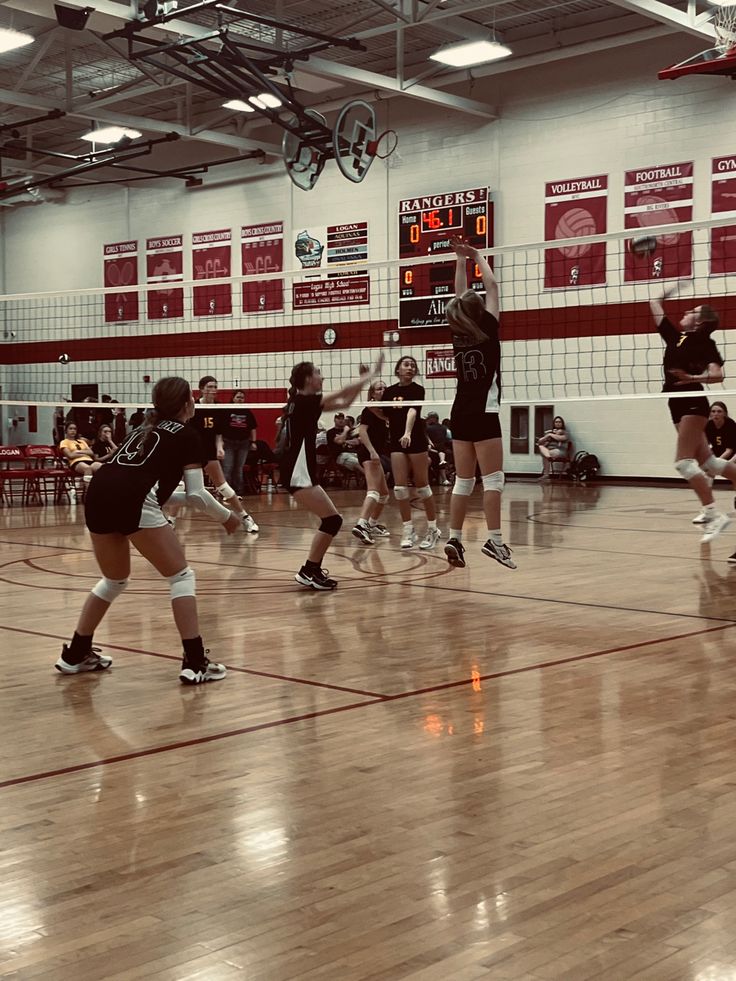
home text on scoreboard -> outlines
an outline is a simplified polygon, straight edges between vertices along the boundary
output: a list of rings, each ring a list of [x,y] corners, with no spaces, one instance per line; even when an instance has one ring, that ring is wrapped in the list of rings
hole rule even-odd
[[[441,325],[446,323],[444,312],[446,302],[454,293],[455,258],[449,239],[459,235],[475,248],[483,250],[493,246],[493,210],[487,187],[463,191],[407,199],[399,203],[399,257],[402,262],[399,272],[399,327],[412,327]],[[468,264],[468,283],[470,288],[482,291],[482,278],[476,265]],[[438,256],[437,263],[413,265],[405,260],[429,256]]]

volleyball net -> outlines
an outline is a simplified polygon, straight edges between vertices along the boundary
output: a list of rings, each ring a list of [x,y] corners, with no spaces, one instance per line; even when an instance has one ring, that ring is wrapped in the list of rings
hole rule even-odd
[[[383,376],[389,384],[400,355],[416,358],[428,405],[445,415],[455,393],[455,377],[451,340],[444,316],[444,304],[454,293],[454,256],[447,247],[426,258],[263,273],[250,276],[182,282],[161,278],[156,283],[62,292],[0,296],[0,406],[53,406],[114,400],[130,410],[149,405],[153,383],[163,375],[185,376],[195,388],[204,374],[218,378],[221,402],[228,403],[233,391],[242,388],[251,407],[280,409],[286,398],[289,376],[294,363],[309,359],[321,368],[327,392],[348,383],[384,349],[386,360]],[[640,229],[655,244],[641,253],[630,249],[632,231],[491,249],[487,251],[500,284],[504,402],[512,404],[601,399],[656,398],[661,385],[662,344],[647,304],[679,280],[679,293],[665,304],[674,323],[691,305],[707,301],[721,314],[721,327],[713,336],[726,361],[727,382],[713,391],[736,394],[728,379],[730,362],[736,355],[732,325],[736,324],[736,225],[721,220]],[[472,289],[482,289],[478,271],[469,262],[467,270]]]

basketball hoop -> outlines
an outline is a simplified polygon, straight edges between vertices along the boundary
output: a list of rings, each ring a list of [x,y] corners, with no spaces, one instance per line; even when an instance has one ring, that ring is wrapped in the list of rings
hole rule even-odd
[[[345,177],[356,183],[360,182],[364,179],[376,156],[377,145],[376,120],[375,112],[372,106],[362,100],[353,100],[345,105],[340,112],[335,123],[333,134],[336,163]]]
[[[716,32],[717,42],[716,46],[722,54],[729,54],[736,46],[736,0],[712,0],[714,8],[713,23]]]
[[[282,150],[285,166],[291,180],[299,188],[306,191],[312,190],[316,184],[324,168],[328,156],[325,150],[310,143],[290,131],[285,130],[282,141]],[[306,109],[306,114],[322,125],[326,124],[326,118],[314,110]]]

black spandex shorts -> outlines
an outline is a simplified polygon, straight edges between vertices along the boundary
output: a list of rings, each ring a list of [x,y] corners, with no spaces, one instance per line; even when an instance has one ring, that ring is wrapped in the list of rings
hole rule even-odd
[[[685,397],[681,398],[672,398],[668,400],[668,405],[673,423],[678,424],[684,416],[693,415],[708,418],[710,413],[709,403],[707,398],[693,393],[692,398]]]
[[[429,447],[428,440],[424,434],[412,439],[409,447],[405,448],[401,445],[399,441],[390,441],[390,453],[400,453],[408,455],[421,453],[427,451]]]
[[[69,464],[69,469],[76,473],[77,469],[80,464],[92,465],[95,461],[92,459],[78,459]]]
[[[362,444],[357,448],[356,454],[357,453],[358,460],[361,464],[361,465],[365,462],[370,460],[370,454],[367,448]],[[380,455],[378,456],[386,455],[385,450],[379,449],[375,451]]]
[[[498,413],[483,413],[485,414],[469,417],[451,417],[450,424],[453,440],[468,442],[478,442],[490,439],[502,438],[501,427]]]

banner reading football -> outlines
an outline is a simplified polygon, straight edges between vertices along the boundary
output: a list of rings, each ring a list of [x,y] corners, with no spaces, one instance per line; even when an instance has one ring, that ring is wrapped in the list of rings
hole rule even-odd
[[[607,211],[608,179],[606,175],[547,182],[545,190],[545,241],[556,242],[579,237],[607,233]],[[545,288],[572,288],[606,284],[606,243],[587,243],[558,244],[555,248],[545,250]]]
[[[152,284],[165,284],[183,281],[183,236],[176,235],[159,238],[148,238],[146,245],[146,263],[147,283]],[[184,317],[184,296],[183,289],[167,287],[159,290],[149,291],[147,295],[147,312],[149,320],[155,320]]]
[[[230,230],[218,230],[209,232],[194,233],[192,237],[193,280],[210,280],[231,277],[231,241],[232,235]],[[193,288],[193,312],[195,316],[215,316],[230,315],[232,311],[232,292],[230,283],[223,283]]]
[[[636,238],[645,237],[647,228],[692,221],[693,187],[693,162],[636,169],[625,173],[625,229],[637,229]],[[638,254],[631,249],[626,249],[624,264],[626,282],[688,277],[692,275],[692,233],[673,232],[656,237],[656,249]]]
[[[242,274],[248,276],[280,272],[283,268],[283,222],[274,222],[269,224],[242,226],[241,231],[241,250]],[[244,314],[283,310],[283,280],[273,280],[257,281],[250,280],[243,283],[242,303]]]
[[[736,218],[736,155],[712,159],[712,216],[720,218],[731,217]],[[718,275],[736,272],[736,224],[729,226],[714,228],[711,233],[711,274]]]
[[[137,240],[104,245],[103,250],[104,287],[125,287],[138,285]],[[106,293],[104,298],[105,322],[127,322],[139,320],[139,298],[136,291],[117,293]]]

